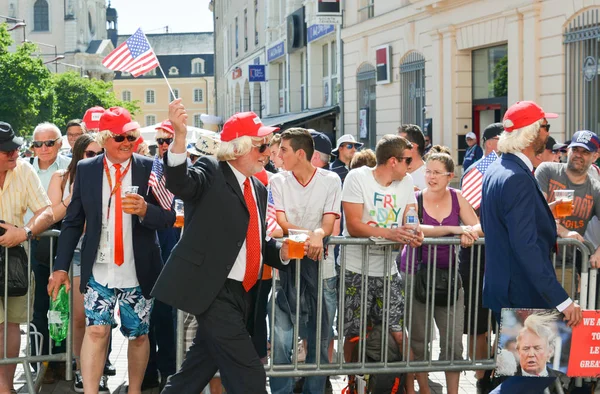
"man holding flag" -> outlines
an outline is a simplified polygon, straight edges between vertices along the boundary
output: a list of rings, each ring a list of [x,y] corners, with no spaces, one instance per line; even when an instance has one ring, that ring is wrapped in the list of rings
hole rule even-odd
[[[470,318],[469,314],[465,313],[464,320],[464,334],[469,335],[468,344],[469,348],[468,355],[472,355],[474,349],[476,359],[482,359],[486,357],[489,349],[488,326],[488,320],[489,310],[482,307],[482,286],[484,278],[485,260],[485,246],[478,246],[481,251],[475,250],[472,254],[472,247],[459,247],[459,270],[465,291],[464,306],[466,311],[472,310],[471,316],[477,316],[476,320]],[[467,168],[461,180],[462,190],[463,195],[474,208],[479,217],[483,176],[490,164],[494,162],[498,157],[496,153],[499,137],[504,129],[501,123],[494,123],[487,126],[483,133],[482,137],[484,156]],[[483,378],[492,371],[476,370],[478,392],[485,392],[487,380]],[[476,255],[481,259],[473,265],[472,258],[477,259]],[[495,321],[492,319],[491,326],[495,328]],[[476,342],[473,350],[474,337]]]
[[[155,299],[150,321],[149,339],[150,347],[149,359],[142,386],[142,390],[158,387],[164,387],[167,377],[175,373],[176,356],[175,331],[173,320],[173,307]],[[156,129],[155,139],[158,147],[148,183],[149,189],[161,206],[167,210],[173,205],[174,196],[165,186],[166,182],[163,165],[163,157],[173,140],[174,134],[173,126],[169,120],[164,120]],[[179,239],[181,230],[178,228],[172,227],[157,230],[163,265],[167,260],[172,250]]]
[[[498,142],[498,149],[502,154],[501,158],[491,164],[483,177],[481,205],[481,219],[486,241],[486,264],[483,295],[483,305],[491,309],[498,321],[502,308],[554,308],[563,313],[569,326],[577,325],[581,319],[581,309],[567,294],[557,279],[550,258],[556,243],[557,232],[554,218],[534,176],[532,163],[536,154],[543,152],[548,134],[548,119],[557,118],[556,114],[546,113],[535,102],[521,101],[510,107],[505,114],[503,123],[504,129]]]

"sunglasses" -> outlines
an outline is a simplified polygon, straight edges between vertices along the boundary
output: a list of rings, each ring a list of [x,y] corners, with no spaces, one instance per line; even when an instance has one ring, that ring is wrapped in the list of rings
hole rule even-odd
[[[253,147],[258,148],[259,153],[264,153],[269,146],[269,144],[267,143],[259,145],[252,145]]]
[[[127,139],[127,141],[131,142],[135,142],[138,138],[138,137],[130,135],[113,135],[112,138],[113,138],[115,142],[120,143]]]
[[[84,153],[85,157],[88,158],[92,158],[96,156],[104,153],[104,152],[103,148],[102,150],[98,152],[91,150],[86,150]]]
[[[14,154],[18,152],[18,149],[12,149],[14,150],[6,151],[0,151],[0,153],[1,153],[9,157],[13,156]]]
[[[40,141],[33,141],[32,143],[33,147],[37,148],[41,148],[44,144],[47,147],[53,147],[58,140],[60,140],[60,137],[54,140]]]
[[[347,148],[345,149],[358,149],[359,147],[359,145],[358,144],[348,143],[344,145],[341,145]]]
[[[550,126],[552,125],[548,124],[544,124],[546,125],[540,125],[540,128],[545,128],[547,132],[548,131],[549,133],[550,129]]]
[[[396,159],[400,162],[405,161],[407,165],[410,165],[412,162],[412,157],[396,157]]]
[[[157,138],[156,140],[158,144],[158,145],[162,145],[163,143],[167,143],[165,144],[169,145],[173,142],[173,138]]]

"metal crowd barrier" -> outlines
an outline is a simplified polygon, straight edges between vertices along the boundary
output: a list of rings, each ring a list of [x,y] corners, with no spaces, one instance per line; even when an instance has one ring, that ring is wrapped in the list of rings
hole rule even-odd
[[[72,329],[73,319],[71,317],[67,335],[65,342],[66,347],[65,353],[53,354],[54,341],[49,337],[49,354],[45,355],[40,355],[40,348],[39,344],[43,342],[43,338],[32,323],[22,323],[18,326],[26,326],[25,330],[21,329],[19,334],[22,338],[24,333],[26,336],[25,355],[21,356],[21,348],[17,357],[8,357],[7,353],[8,329],[7,324],[3,324],[3,351],[0,360],[0,365],[17,364],[22,364],[25,380],[29,393],[36,393],[40,390],[48,364],[48,362],[66,362],[65,375],[66,380],[72,380],[73,376],[72,363],[73,359],[72,346]],[[27,319],[29,320],[32,315],[33,307],[33,295],[30,293],[35,290],[32,286],[34,283],[33,277],[31,253],[32,253],[31,243],[28,243],[27,251],[28,261],[28,272],[30,272],[28,287],[28,291],[26,296],[27,302]],[[4,322],[8,321],[8,284],[5,279],[2,302],[4,307]],[[61,232],[57,230],[48,230],[38,237],[58,237]],[[8,249],[5,248],[4,263],[4,272],[8,272]],[[32,353],[31,338],[33,334],[37,345],[35,353]],[[70,310],[73,310],[72,292],[69,292],[69,298]],[[31,365],[37,363],[38,368],[34,378]],[[50,242],[50,256],[54,256],[53,242]],[[50,273],[53,269],[53,257],[50,260]],[[72,282],[72,273],[69,274]]]
[[[358,341],[358,361],[345,363],[343,354],[344,342],[345,279],[346,271],[345,245],[359,245],[362,249],[363,272],[367,272],[371,255],[370,248],[376,246],[384,252],[384,272],[389,272],[400,250],[397,245],[387,242],[379,244],[370,239],[331,237],[330,244],[341,245],[338,289],[337,336],[335,340],[338,354],[331,364],[322,359],[318,346],[314,347],[316,351],[314,363],[299,362],[296,350],[300,331],[299,313],[292,316],[294,326],[291,363],[285,365],[273,364],[275,344],[272,333],[275,319],[275,304],[272,297],[278,288],[277,277],[275,272],[272,281],[272,290],[269,308],[271,313],[268,320],[271,345],[270,359],[265,367],[267,375],[271,377],[295,377],[325,375],[357,375],[379,373],[402,373],[456,371],[494,369],[495,365],[493,346],[496,338],[493,328],[491,312],[487,312],[485,328],[488,339],[488,345],[483,358],[477,358],[477,344],[475,336],[479,310],[472,305],[481,305],[480,299],[484,266],[482,247],[485,239],[479,239],[469,251],[471,263],[467,270],[471,280],[468,288],[464,288],[465,301],[462,305],[457,302],[444,308],[454,313],[453,321],[447,316],[446,326],[450,327],[446,335],[448,359],[438,360],[433,350],[440,347],[440,339],[434,323],[434,296],[429,297],[425,305],[425,331],[431,341],[431,347],[425,346],[424,359],[420,361],[411,360],[409,356],[412,345],[412,328],[415,310],[405,303],[404,318],[404,340],[402,344],[402,361],[388,361],[388,351],[380,351],[380,361],[374,362],[367,361],[366,348],[362,341]],[[573,299],[577,300],[583,309],[594,309],[596,297],[596,279],[597,269],[590,269],[589,258],[593,249],[590,243],[569,239],[558,239],[559,251],[553,255],[552,261],[558,273],[558,278]],[[436,283],[435,270],[431,269],[437,259],[438,246],[460,247],[460,238],[439,238],[426,238],[423,245],[429,251],[427,284]],[[465,335],[461,335],[464,348],[461,359],[455,359],[452,354],[457,345],[453,339],[454,329],[458,324],[456,313],[461,307],[466,317]],[[360,323],[360,337],[364,338],[368,330],[368,321],[365,311],[367,288],[366,275],[362,274]],[[389,275],[384,282],[382,332],[387,332],[389,311],[391,281]],[[181,365],[185,354],[183,324],[183,312],[178,312],[177,364]],[[321,344],[322,330],[321,312],[325,306],[322,297],[318,297],[315,342]],[[297,260],[295,271],[296,311],[300,310],[301,262]],[[414,298],[414,285],[405,280],[403,284],[405,298]],[[569,251],[580,254],[580,276],[575,264],[570,264]],[[449,269],[459,276],[458,257],[453,264],[451,252]],[[448,289],[448,295],[455,299],[460,289],[456,280],[454,287]],[[320,269],[317,293],[323,295],[323,277]],[[380,349],[387,349],[389,335],[382,335]],[[408,261],[409,266],[416,267],[415,254]],[[469,352],[467,340],[472,340],[472,347]]]
[[[321,351],[315,346],[315,363],[303,363],[298,360],[297,340],[300,336],[300,317],[297,312],[293,317],[293,355],[290,363],[286,365],[274,364],[275,337],[272,333],[275,320],[274,294],[279,289],[277,276],[274,270],[270,305],[269,327],[272,352],[268,364],[264,366],[269,377],[294,377],[324,375],[349,375],[381,373],[403,373],[492,369],[496,366],[491,345],[494,341],[491,313],[487,313],[486,328],[488,345],[485,358],[476,358],[477,344],[471,329],[471,322],[477,331],[478,310],[471,306],[480,304],[483,266],[483,239],[478,240],[470,250],[470,264],[467,275],[475,281],[470,281],[469,287],[461,290],[469,294],[462,306],[457,302],[441,307],[453,312],[454,317],[446,316],[446,326],[451,328],[446,334],[448,359],[443,361],[435,358],[433,349],[441,347],[434,321],[435,296],[428,297],[425,307],[425,344],[430,340],[431,346],[424,345],[424,359],[420,361],[411,360],[409,356],[413,338],[414,302],[404,306],[404,336],[401,361],[388,361],[388,351],[380,350],[380,361],[368,361],[364,341],[358,340],[358,361],[346,362],[343,355],[344,343],[345,278],[346,274],[346,245],[361,246],[362,260],[360,322],[360,338],[365,338],[370,324],[366,311],[368,287],[367,273],[374,246],[384,255],[384,272],[390,272],[398,254],[398,245],[385,241],[381,243],[365,238],[332,237],[329,242],[334,245],[341,245],[339,277],[337,288],[337,338],[334,338],[338,354],[332,363],[321,359]],[[578,301],[583,309],[595,309],[597,296],[596,280],[598,271],[589,267],[589,258],[594,249],[590,243],[569,239],[558,239],[558,250],[552,258],[559,280],[572,298]],[[72,380],[73,342],[72,330],[73,320],[72,316],[66,341],[66,353],[53,354],[53,341],[49,338],[49,355],[33,354],[29,338],[33,330],[28,323],[25,332],[27,339],[24,356],[9,358],[6,351],[8,326],[4,325],[3,352],[0,365],[19,363],[23,365],[26,382],[29,392],[39,391],[47,363],[51,361],[66,362],[66,380]],[[461,241],[457,238],[446,237],[442,238],[426,238],[422,246],[428,250],[427,287],[436,283],[436,271],[432,269],[437,258],[438,246],[449,246],[458,249]],[[463,312],[467,317],[467,335],[462,335],[464,346],[468,337],[473,340],[471,352],[466,345],[460,359],[455,359],[452,354],[457,345],[453,339],[454,327],[461,326],[456,317],[463,305],[467,305]],[[185,354],[184,312],[178,311],[177,334],[177,366],[181,365]],[[383,282],[383,306],[382,332],[387,333],[392,281],[389,275]],[[321,318],[324,305],[323,296],[317,298],[315,343],[321,343],[323,322]],[[302,263],[297,259],[295,270],[296,312],[301,309],[300,287]],[[407,276],[400,272],[405,300],[414,298],[414,283],[406,280]],[[455,276],[459,276],[458,258],[454,259],[451,251],[449,259],[449,269]],[[454,286],[448,289],[448,298],[456,298],[460,290],[459,281],[455,281]],[[32,316],[31,280],[27,297],[27,315]],[[8,306],[7,287],[4,283],[4,321],[7,321]],[[323,270],[319,270],[317,294],[323,294]],[[407,265],[416,271],[416,254],[409,254]],[[388,349],[389,336],[382,334],[380,349]],[[41,236],[58,237],[59,230],[45,231]],[[31,363],[41,363],[34,380],[31,368]],[[31,245],[28,247],[28,268],[31,273]],[[72,311],[73,295],[69,291],[69,300]],[[50,247],[50,256],[54,255],[52,241]],[[5,273],[8,260],[5,256]],[[54,264],[50,261],[50,273]]]

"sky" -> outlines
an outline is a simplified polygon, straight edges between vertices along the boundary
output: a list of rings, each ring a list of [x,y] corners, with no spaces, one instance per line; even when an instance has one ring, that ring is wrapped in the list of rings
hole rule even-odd
[[[208,8],[209,0],[110,0],[112,6],[118,12],[118,35],[133,34],[140,26],[145,34],[166,32],[165,26],[169,27],[168,31],[173,33],[188,32],[200,32],[213,31],[213,15]]]

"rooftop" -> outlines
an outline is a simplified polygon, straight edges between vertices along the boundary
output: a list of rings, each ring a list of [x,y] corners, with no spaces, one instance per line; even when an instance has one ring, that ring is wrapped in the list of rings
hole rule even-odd
[[[172,33],[150,34],[146,35],[156,55],[185,55],[210,54],[214,54],[214,45],[213,32],[194,32],[190,33]],[[131,35],[118,35],[118,46],[127,39]]]

